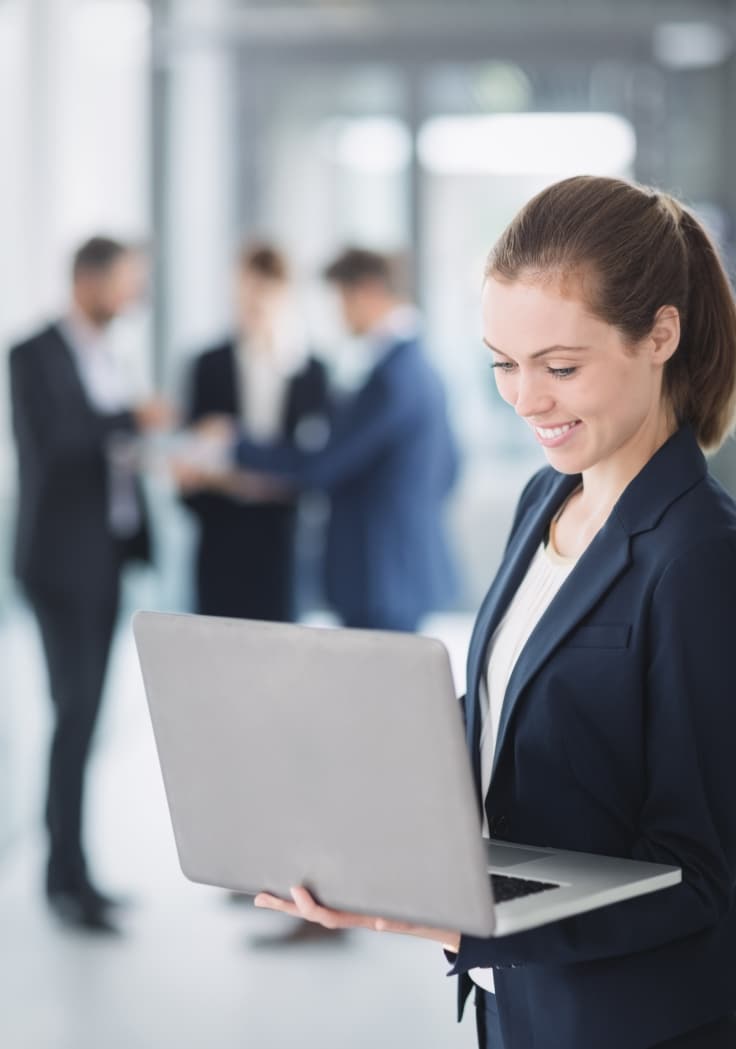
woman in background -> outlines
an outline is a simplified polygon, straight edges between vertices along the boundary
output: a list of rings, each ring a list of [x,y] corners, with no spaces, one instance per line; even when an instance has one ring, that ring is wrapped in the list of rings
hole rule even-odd
[[[290,284],[287,262],[275,247],[258,242],[243,248],[236,267],[236,331],[230,339],[200,355],[193,364],[187,422],[191,424],[212,413],[232,416],[251,438],[260,442],[289,441],[307,445],[325,430],[328,407],[325,369],[316,359],[308,356],[291,317]],[[297,506],[295,494],[251,482],[240,485],[234,475],[228,484],[208,484],[206,475],[179,464],[174,468],[185,503],[198,519],[199,534],[196,558],[196,609],[203,614],[285,621],[294,617],[294,555]]]

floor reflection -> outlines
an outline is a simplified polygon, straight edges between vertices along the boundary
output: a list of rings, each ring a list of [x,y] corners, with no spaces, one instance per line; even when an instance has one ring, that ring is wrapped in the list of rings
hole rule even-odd
[[[42,843],[37,832],[19,834],[0,859],[0,963],[3,975],[0,1044],[11,1049],[147,1049],[172,1045],[179,1049],[310,1046],[330,1049],[420,1046],[424,1049],[466,1049],[475,1044],[471,1017],[459,1028],[454,1024],[454,982],[443,977],[447,967],[440,950],[419,941],[351,933],[334,943],[304,941],[284,949],[264,949],[253,944],[289,922],[287,918],[231,905],[225,893],[188,883],[179,872],[133,646],[125,627],[117,639],[106,706],[92,766],[88,824],[96,875],[103,887],[133,895],[134,903],[124,917],[124,936],[113,940],[80,937],[57,926],[47,913],[41,895]],[[21,612],[13,619],[13,715],[17,747],[14,782],[20,811],[32,811],[40,797],[47,719],[32,624]],[[469,624],[464,616],[429,623],[427,631],[448,640],[459,677]]]

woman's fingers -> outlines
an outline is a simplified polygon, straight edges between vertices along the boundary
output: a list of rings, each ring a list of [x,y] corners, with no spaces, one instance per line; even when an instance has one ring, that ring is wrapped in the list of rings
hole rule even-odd
[[[285,900],[267,893],[259,893],[254,900],[254,906],[262,908],[271,909],[285,913],[295,917],[299,917],[299,912],[294,902]]]
[[[397,933],[416,936],[440,942],[446,945],[459,943],[459,934],[425,927],[410,923],[330,909],[318,904],[304,887],[293,887],[291,891],[292,900],[288,901],[267,893],[259,893],[255,899],[255,906],[276,910],[312,922],[320,924],[329,929],[365,928],[379,932]]]
[[[271,909],[323,925],[328,928],[349,927],[354,926],[359,923],[368,927],[370,921],[359,915],[351,915],[345,912],[334,911],[318,905],[309,892],[301,888],[291,889],[293,900],[285,900],[268,893],[259,893],[254,900],[255,906],[262,908]]]
[[[362,915],[329,909],[317,903],[308,891],[302,887],[295,887],[291,889],[291,894],[300,916],[306,920],[318,923],[330,929],[363,927],[372,928],[375,920]]]

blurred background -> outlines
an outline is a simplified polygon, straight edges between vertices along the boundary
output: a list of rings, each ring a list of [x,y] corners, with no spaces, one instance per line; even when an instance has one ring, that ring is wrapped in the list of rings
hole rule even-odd
[[[7,349],[66,308],[70,255],[82,240],[100,231],[145,246],[151,264],[145,304],[117,322],[114,333],[141,397],[157,392],[179,403],[192,354],[220,339],[232,320],[232,261],[242,240],[255,234],[276,242],[293,262],[305,339],[329,365],[344,336],[319,270],[347,243],[400,257],[407,291],[423,312],[427,350],[444,383],[463,468],[448,508],[448,527],[461,578],[455,606],[424,624],[450,644],[461,689],[463,652],[474,613],[498,564],[515,499],[541,455],[496,394],[480,338],[478,301],[484,257],[496,237],[527,197],[556,179],[578,173],[621,175],[665,188],[686,200],[705,221],[732,269],[736,234],[736,3],[731,0],[423,0],[0,0],[0,608],[0,1001],[0,1041],[10,1049],[239,1045],[400,1046],[409,1038],[425,1047],[473,1044],[472,1024],[454,1029],[453,990],[443,958],[424,945],[358,938],[267,953],[249,948],[247,935],[265,916],[229,909],[217,893],[186,884],[178,871],[127,620],[133,607],[190,608],[193,524],[163,473],[145,478],[156,543],[155,566],[129,572],[91,771],[87,834],[106,881],[137,896],[124,936],[115,942],[78,937],[52,924],[42,900],[40,817],[50,719],[45,672],[35,625],[13,583],[11,561],[17,485],[5,362]],[[326,505],[316,498],[302,505],[297,559],[301,618],[330,621],[317,580]],[[731,442],[713,460],[715,473],[736,493],[736,449]]]

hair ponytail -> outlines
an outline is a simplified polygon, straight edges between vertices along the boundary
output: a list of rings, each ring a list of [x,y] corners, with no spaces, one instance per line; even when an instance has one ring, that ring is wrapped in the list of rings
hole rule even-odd
[[[702,447],[709,449],[718,447],[733,428],[736,409],[736,308],[731,287],[714,245],[698,220],[686,208],[681,208],[680,229],[686,245],[688,270],[688,291],[681,344],[665,370],[664,387],[679,420],[690,422]]]
[[[690,423],[702,448],[716,449],[733,427],[736,408],[736,308],[731,287],[715,247],[698,220],[673,197],[615,179],[580,175],[557,183],[540,192],[518,214],[496,243],[488,258],[486,273],[503,280],[579,277],[590,308],[601,319],[618,328],[633,345],[651,333],[659,308],[673,305],[681,316],[681,343],[664,370],[663,390],[680,423]]]

